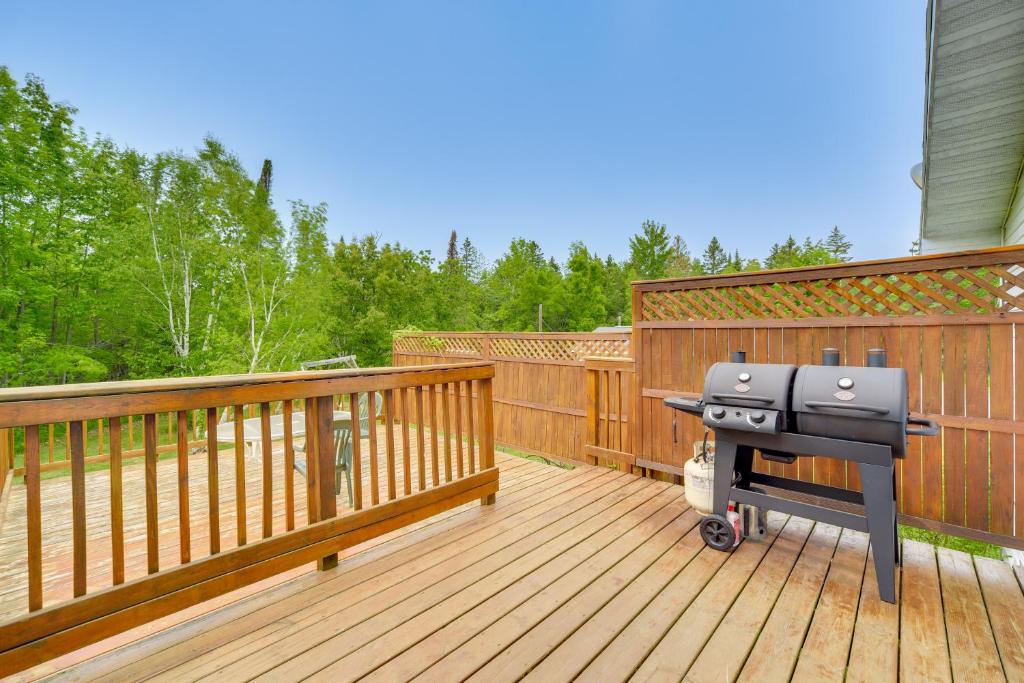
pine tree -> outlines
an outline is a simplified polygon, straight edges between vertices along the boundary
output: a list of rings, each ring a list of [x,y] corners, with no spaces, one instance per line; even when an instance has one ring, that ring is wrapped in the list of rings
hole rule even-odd
[[[704,270],[707,274],[717,274],[722,272],[729,264],[729,257],[727,253],[721,245],[717,237],[713,237],[704,252],[702,259],[702,263]]]
[[[686,243],[680,235],[676,235],[673,240],[671,251],[667,264],[666,275],[670,277],[685,277],[693,274],[693,262]]]
[[[459,255],[457,235],[456,231],[453,229],[450,235],[447,251],[447,262],[453,262],[459,260]]]
[[[848,240],[844,233],[839,230],[838,226],[833,226],[824,244],[831,258],[838,262],[845,262],[850,260],[848,255],[852,245]]]

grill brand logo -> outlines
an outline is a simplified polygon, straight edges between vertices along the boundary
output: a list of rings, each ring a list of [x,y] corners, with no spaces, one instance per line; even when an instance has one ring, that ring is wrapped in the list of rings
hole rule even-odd
[[[841,390],[834,393],[833,396],[837,399],[841,401],[850,401],[856,398],[856,394],[851,391]]]
[[[750,384],[741,383],[734,386],[734,390],[739,393],[746,393],[750,391]]]

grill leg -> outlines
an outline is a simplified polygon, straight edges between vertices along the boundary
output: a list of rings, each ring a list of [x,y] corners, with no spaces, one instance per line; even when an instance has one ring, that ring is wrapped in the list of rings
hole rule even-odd
[[[858,463],[864,499],[871,544],[880,598],[889,603],[896,603],[895,585],[896,547],[896,512],[893,492],[894,478],[894,468],[890,466],[873,465]]]
[[[713,514],[725,517],[728,510],[729,493],[737,457],[737,445],[730,441],[722,440],[716,442],[714,470],[715,478],[714,477]]]

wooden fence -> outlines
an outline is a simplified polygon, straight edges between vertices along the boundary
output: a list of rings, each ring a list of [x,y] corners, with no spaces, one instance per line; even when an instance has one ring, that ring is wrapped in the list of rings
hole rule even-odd
[[[898,466],[899,509],[905,522],[1024,548],[1024,312],[1024,247],[1008,247],[970,252],[768,272],[635,283],[633,288],[634,346],[640,406],[636,464],[678,474],[704,430],[699,420],[665,408],[662,401],[666,396],[701,392],[705,372],[713,362],[727,360],[733,350],[744,350],[754,362],[818,363],[824,347],[838,347],[844,364],[864,365],[867,348],[886,348],[890,365],[908,369],[911,412],[934,418],[942,425],[942,438],[912,437],[906,458]],[[759,463],[773,474],[858,489],[857,469],[823,457],[788,465]]]
[[[389,368],[214,377],[0,390],[0,430],[17,430],[25,467],[26,571],[25,604],[28,612],[0,624],[0,677],[314,560],[322,569],[336,565],[338,551],[470,501],[493,503],[499,476],[494,464],[491,389],[493,366],[480,362],[399,369]],[[383,397],[384,436],[369,428],[367,444],[351,439],[352,511],[339,515],[335,487],[335,430],[339,418],[334,409],[339,396],[352,409],[365,401],[372,415],[377,392]],[[51,423],[70,424],[71,501],[41,501],[42,437]],[[247,538],[243,431],[246,405],[259,405],[262,534],[259,539]],[[110,437],[109,501],[88,498],[103,519],[87,515],[85,420],[102,420]],[[199,479],[190,474],[190,412],[200,410],[211,425],[223,406],[231,406],[235,446],[225,455],[219,451],[214,428],[205,435],[206,452]],[[133,490],[123,485],[121,447],[126,416],[141,415],[145,458],[144,486]],[[444,409],[440,421],[432,407],[423,412],[423,396],[447,395],[443,388],[463,386],[466,399],[456,403],[475,416],[463,467],[463,440]],[[175,414],[176,473],[169,498],[158,490],[157,414]],[[305,520],[296,519],[295,424],[303,425],[306,478],[298,497],[306,500]],[[49,534],[71,527],[72,555],[70,564],[47,565]],[[124,502],[128,496],[145,499],[144,539],[123,517]],[[408,406],[410,394],[418,417],[416,447],[411,449],[409,420],[396,427],[396,401]],[[272,403],[282,404],[283,454],[275,459],[271,439]],[[274,481],[284,481],[284,525],[276,524]],[[110,558],[110,573],[87,560],[101,543]],[[73,597],[52,594],[70,574]],[[160,552],[170,534],[175,562]],[[205,488],[206,496],[190,498],[189,483]],[[451,464],[453,433],[458,435],[456,467]],[[219,484],[220,471],[226,466],[233,477]],[[423,433],[425,421],[431,428],[430,449]],[[169,520],[165,500],[178,503]],[[221,505],[221,495],[234,496],[234,505]],[[51,567],[56,576],[45,576],[44,567]],[[445,442],[443,453],[438,444],[438,433]]]
[[[548,457],[584,461],[586,453],[587,429],[587,375],[583,359],[598,356],[630,361],[630,333],[586,333],[558,334],[424,332],[395,338],[393,345],[393,363],[397,366],[475,359],[495,361],[494,400],[495,439],[500,444]],[[633,397],[632,374],[623,376],[622,392],[624,396]],[[628,422],[628,414],[622,414],[620,419]],[[626,439],[632,438],[626,425]]]

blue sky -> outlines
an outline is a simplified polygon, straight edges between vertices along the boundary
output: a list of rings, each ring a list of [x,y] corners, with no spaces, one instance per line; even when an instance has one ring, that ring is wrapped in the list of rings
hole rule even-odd
[[[734,2],[258,2],[234,2],[17,2],[6,4],[0,24],[0,59],[17,77],[36,72],[54,96],[78,107],[80,125],[146,152],[194,148],[208,132],[222,140],[256,175],[263,157],[275,162],[275,204],[286,214],[288,199],[328,202],[331,237],[375,232],[392,241],[442,254],[451,228],[470,237],[493,261],[516,235],[536,239],[548,254],[564,259],[569,242],[581,239],[601,254],[627,255],[627,239],[647,217],[665,223],[698,253],[716,233],[727,247],[754,258],[788,234],[822,236],[836,223],[852,238],[858,259],[904,255],[917,232],[920,197],[908,169],[921,158],[925,0]]]

